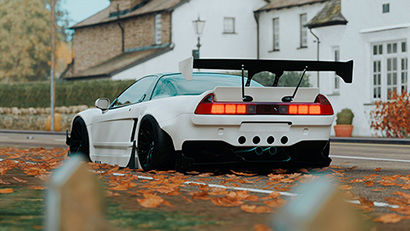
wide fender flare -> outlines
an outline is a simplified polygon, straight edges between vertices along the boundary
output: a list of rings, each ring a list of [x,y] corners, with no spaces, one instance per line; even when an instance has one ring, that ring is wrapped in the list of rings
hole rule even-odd
[[[87,127],[91,125],[93,121],[93,117],[97,115],[101,115],[103,113],[101,109],[93,108],[92,109],[88,109],[78,113],[74,116],[71,122],[71,128],[73,124],[75,118],[80,117],[83,119]]]

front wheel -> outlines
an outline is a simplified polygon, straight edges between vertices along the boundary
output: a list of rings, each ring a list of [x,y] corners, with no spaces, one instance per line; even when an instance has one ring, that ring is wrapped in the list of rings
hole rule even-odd
[[[140,127],[138,134],[138,149],[137,147],[138,156],[141,166],[145,171],[156,169],[166,170],[171,168],[174,166],[175,158],[175,152],[172,141],[171,137],[165,132],[161,129],[155,119],[151,116],[147,116],[142,119]]]
[[[69,145],[71,155],[76,154],[80,154],[84,156],[87,160],[91,161],[89,155],[89,139],[87,129],[84,120],[80,117],[76,117],[73,122],[71,133],[71,135]]]

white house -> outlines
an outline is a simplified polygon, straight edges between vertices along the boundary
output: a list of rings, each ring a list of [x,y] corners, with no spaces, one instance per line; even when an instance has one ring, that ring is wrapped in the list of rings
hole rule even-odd
[[[204,29],[200,39],[200,56],[208,58],[216,57],[249,58],[257,58],[257,50],[256,23],[253,12],[266,4],[266,1],[262,0],[191,0],[175,9],[172,14],[172,41],[174,45],[172,52],[168,52],[164,54],[112,76],[112,79],[127,79],[154,73],[163,72],[178,71],[178,61],[182,60],[192,55],[192,50],[197,49],[197,38],[193,25],[193,21],[199,18],[205,21]]]
[[[389,92],[409,89],[408,74],[408,39],[410,35],[410,0],[241,0],[111,0],[110,7],[74,26],[77,39],[73,44],[79,48],[76,52],[78,69],[73,68],[66,79],[88,78],[134,79],[153,73],[177,71],[177,62],[191,55],[198,42],[192,23],[199,18],[206,21],[201,38],[200,57],[205,58],[297,59],[339,61],[354,60],[354,75],[352,84],[346,84],[333,73],[323,73],[309,72],[311,84],[329,97],[336,113],[347,107],[355,113],[353,136],[375,136],[375,132],[371,130],[369,113],[374,107],[374,102],[381,100],[386,101],[389,97]],[[120,37],[120,27],[122,31],[122,44]]]
[[[408,39],[410,35],[410,17],[408,13],[410,9],[410,0],[363,0],[359,1],[347,0],[332,0],[328,1],[310,0],[293,1],[274,1],[258,11],[260,20],[259,58],[266,58],[318,59],[323,60],[354,60],[354,71],[353,84],[345,84],[331,73],[321,73],[319,77],[319,85],[321,92],[325,93],[331,101],[336,112],[346,107],[352,109],[355,115],[353,123],[354,127],[353,136],[373,136],[377,133],[370,129],[370,112],[374,107],[374,102],[380,100],[386,101],[389,97],[389,92],[395,90],[400,91],[409,89],[408,74]],[[316,73],[311,73],[311,81],[314,86],[318,86]],[[287,5],[275,5],[283,2]],[[319,54],[318,51],[317,40],[319,40]]]

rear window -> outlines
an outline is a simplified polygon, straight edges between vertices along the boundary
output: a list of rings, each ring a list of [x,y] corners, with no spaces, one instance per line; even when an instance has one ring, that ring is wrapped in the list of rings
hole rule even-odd
[[[211,90],[218,86],[223,86],[227,87],[231,86],[240,87],[242,83],[242,79],[240,76],[220,74],[221,75],[198,74],[194,74],[192,81],[187,81],[182,74],[176,74],[162,77],[158,82],[154,90],[153,94],[152,99],[157,98],[169,97],[173,96],[182,95],[199,95],[206,91]],[[263,87],[262,85],[252,80],[251,82],[251,86],[256,87]],[[246,83],[247,78],[245,78]]]

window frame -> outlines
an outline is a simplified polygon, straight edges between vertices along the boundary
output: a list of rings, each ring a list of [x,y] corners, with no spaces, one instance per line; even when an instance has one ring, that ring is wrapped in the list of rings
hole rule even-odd
[[[155,45],[159,45],[162,44],[162,15],[159,13],[154,15],[154,43]]]
[[[236,28],[235,17],[224,17],[223,22],[223,34],[236,34]],[[227,30],[226,24],[228,22],[232,22],[232,28],[229,32],[229,30]]]
[[[406,39],[399,40],[394,40],[374,43],[370,44],[371,48],[371,66],[370,64],[371,72],[371,101],[389,101],[391,93],[388,91],[396,90],[397,94],[401,94],[403,88],[408,92],[409,86],[408,76],[409,74],[408,64],[409,60],[407,49],[408,43]],[[406,81],[406,83],[402,82]]]
[[[340,78],[335,72],[334,77],[333,86],[333,90],[335,93],[339,93],[340,89],[340,85],[341,83]],[[339,62],[340,60],[340,47],[338,46],[332,48],[333,57],[335,62]]]
[[[272,19],[272,25],[273,33],[272,31],[273,39],[273,51],[279,51],[280,49],[280,22],[278,17]]]
[[[386,4],[382,4],[382,12],[383,14],[388,13],[390,13],[390,3],[384,3]]]
[[[307,28],[304,26],[307,22],[307,14],[305,13],[299,15],[299,22],[300,30],[299,29],[300,36],[300,41],[299,48],[306,48],[308,47],[307,44],[308,43],[307,38]]]

